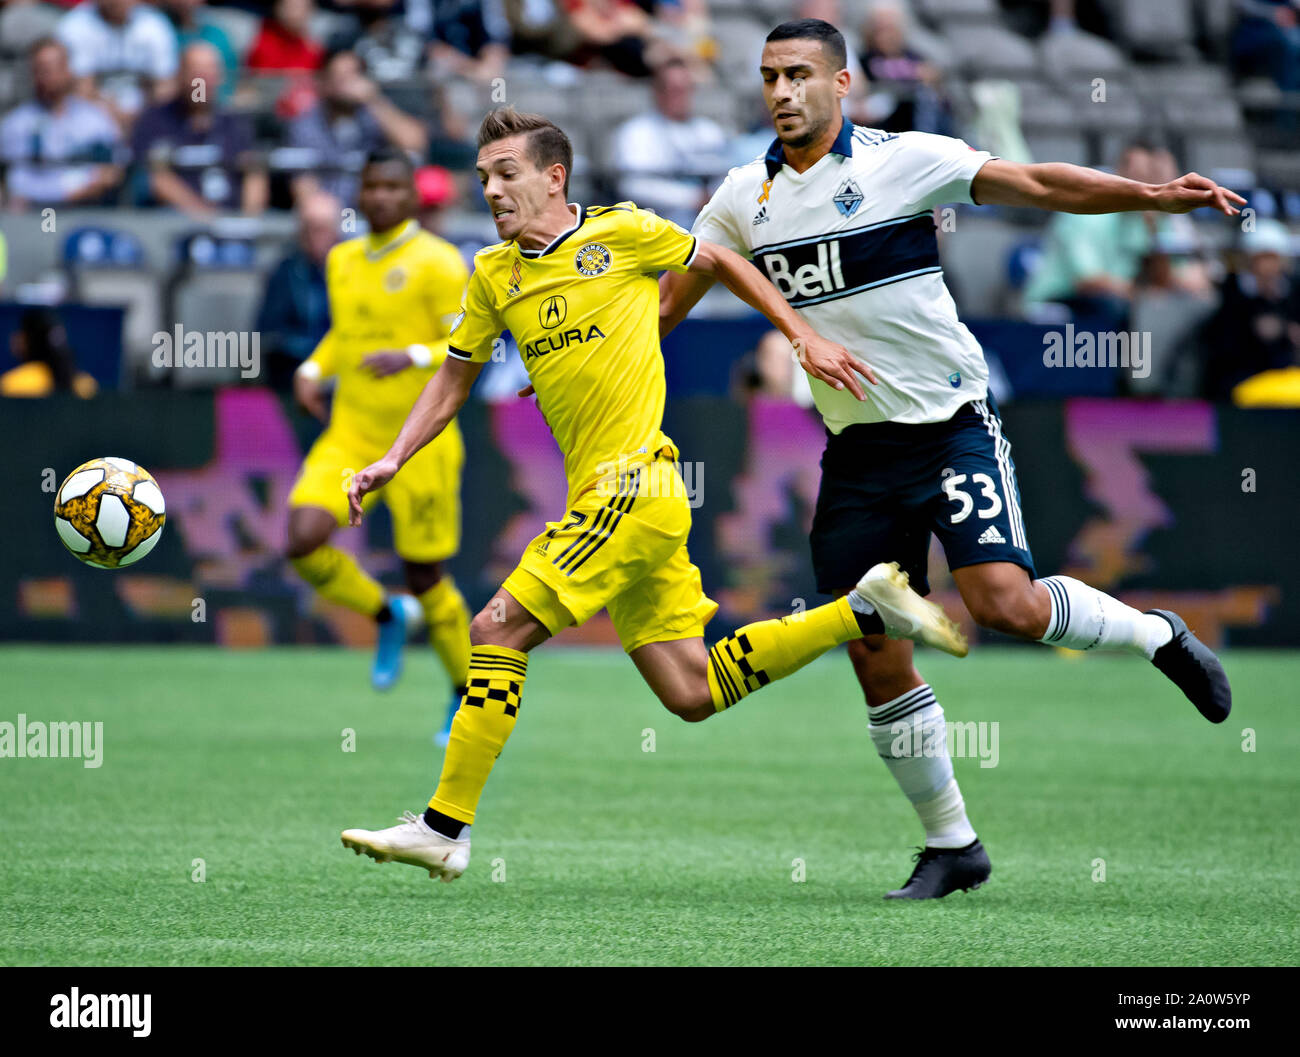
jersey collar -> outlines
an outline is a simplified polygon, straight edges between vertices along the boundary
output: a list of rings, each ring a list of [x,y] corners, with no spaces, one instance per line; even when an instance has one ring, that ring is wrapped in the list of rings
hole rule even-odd
[[[851,157],[853,152],[853,124],[847,117],[843,117],[840,129],[830,148],[830,152],[845,157]],[[783,145],[778,137],[772,143],[764,157],[768,179],[774,178],[781,170],[785,162]]]
[[[557,236],[545,247],[539,250],[527,250],[517,247],[519,254],[526,258],[533,259],[548,255],[560,246],[566,239],[580,228],[585,223],[586,215],[585,206],[577,203],[567,203],[571,208],[576,209],[577,215],[576,223]]]
[[[380,243],[376,235],[372,233],[367,238],[365,251],[368,258],[372,260],[376,260],[409,241],[418,233],[420,227],[417,221],[410,219],[402,226],[386,241]]]

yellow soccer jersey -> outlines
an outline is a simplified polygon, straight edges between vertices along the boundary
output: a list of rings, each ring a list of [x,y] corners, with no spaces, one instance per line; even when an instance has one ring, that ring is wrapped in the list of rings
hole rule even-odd
[[[412,219],[395,233],[362,236],[334,246],[327,260],[326,275],[332,327],[309,358],[325,376],[337,377],[329,429],[385,449],[391,444],[424,385],[446,357],[446,337],[465,293],[468,272],[455,246],[423,230]],[[430,367],[412,367],[379,379],[360,367],[365,356],[381,350],[403,350],[414,343],[428,346],[434,355]]]
[[[610,466],[651,453],[670,442],[661,429],[665,398],[664,366],[659,341],[658,273],[666,269],[684,273],[696,252],[696,239],[675,225],[626,201],[613,207],[577,207],[576,224],[542,250],[522,250],[515,241],[495,245],[477,253],[462,312],[451,332],[449,355],[476,362],[488,361],[495,340],[506,328],[513,334],[538,399],[538,404],[563,453],[569,490],[568,504],[611,474]]]

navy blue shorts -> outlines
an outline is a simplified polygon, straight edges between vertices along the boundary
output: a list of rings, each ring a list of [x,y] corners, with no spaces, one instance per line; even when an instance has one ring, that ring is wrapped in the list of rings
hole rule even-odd
[[[928,594],[927,561],[931,533],[939,537],[950,569],[996,561],[1013,562],[1036,576],[1022,518],[1014,465],[992,396],[963,405],[948,422],[925,424],[878,423],[851,425],[838,434],[830,434],[822,460],[822,478],[811,536],[812,557],[819,592],[834,594],[851,588],[872,565],[896,560],[919,593]]]

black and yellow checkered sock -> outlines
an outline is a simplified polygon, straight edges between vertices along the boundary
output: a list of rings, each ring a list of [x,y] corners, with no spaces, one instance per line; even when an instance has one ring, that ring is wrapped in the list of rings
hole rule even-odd
[[[427,805],[433,810],[467,824],[473,824],[477,804],[492,768],[515,725],[527,669],[527,654],[507,647],[483,645],[471,648],[465,693],[454,719],[437,790]]]
[[[715,709],[722,711],[759,688],[796,671],[836,645],[861,637],[862,632],[846,599],[841,598],[832,603],[780,619],[757,622],[741,628],[735,634],[717,642],[709,654],[708,682]]]

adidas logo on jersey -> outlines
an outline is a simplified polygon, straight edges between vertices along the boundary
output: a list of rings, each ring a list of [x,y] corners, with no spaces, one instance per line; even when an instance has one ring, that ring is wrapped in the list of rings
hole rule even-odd
[[[757,226],[767,222],[771,219],[767,212],[766,205],[763,205],[755,216],[752,221],[752,226]]]
[[[1007,542],[996,526],[991,525],[979,536],[978,543],[983,544],[1004,544]]]

